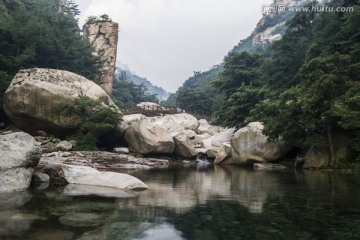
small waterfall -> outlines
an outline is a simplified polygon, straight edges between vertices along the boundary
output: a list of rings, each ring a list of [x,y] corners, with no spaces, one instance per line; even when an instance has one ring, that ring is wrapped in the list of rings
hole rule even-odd
[[[195,162],[196,162],[196,166],[197,170],[206,170],[211,163],[210,163],[205,155],[203,155],[199,154],[196,159]]]

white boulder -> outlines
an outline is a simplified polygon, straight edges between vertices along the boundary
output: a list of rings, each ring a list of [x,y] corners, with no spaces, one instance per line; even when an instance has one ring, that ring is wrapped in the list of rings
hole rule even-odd
[[[39,130],[45,131],[49,134],[58,135],[66,135],[66,133],[72,133],[81,123],[80,119],[59,114],[59,110],[62,105],[82,96],[87,96],[95,100],[99,100],[105,107],[113,104],[112,100],[102,88],[93,82],[81,76],[71,72],[61,70],[34,68],[28,69],[20,70],[13,79],[4,96],[4,109],[7,115],[19,128],[35,134]]]
[[[40,159],[41,155],[41,151],[40,147],[36,141],[33,137],[26,133],[20,132],[15,132],[4,135],[0,135],[0,192],[5,191],[9,191],[22,190],[27,189],[30,185],[34,169],[37,165]]]
[[[43,171],[50,176],[51,181],[55,178],[62,178],[66,182],[70,184],[76,184],[97,186],[108,187],[131,190],[144,190],[148,188],[148,186],[138,179],[134,177],[127,174],[118,173],[114,172],[102,172],[92,168],[84,166],[75,166],[63,164],[48,164],[44,167]]]
[[[140,153],[144,154],[153,153],[173,153],[175,146],[172,136],[168,133],[167,129],[155,124],[149,119],[145,119],[141,121],[133,123],[131,126],[126,129],[125,135],[125,139],[127,142],[131,151]]]
[[[231,139],[232,159],[238,164],[251,164],[255,162],[267,162],[275,160],[280,158],[286,154],[290,150],[290,146],[280,140],[276,142],[267,142],[268,138],[262,132],[264,126],[259,122],[252,122],[245,127],[238,130]]]

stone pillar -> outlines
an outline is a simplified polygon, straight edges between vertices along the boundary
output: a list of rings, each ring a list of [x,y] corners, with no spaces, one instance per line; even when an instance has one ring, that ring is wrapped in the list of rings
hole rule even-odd
[[[117,52],[118,32],[118,24],[114,22],[110,21],[105,21],[101,22],[97,22],[89,24],[85,24],[83,28],[84,38],[87,42],[94,46],[95,50],[94,55],[100,55],[104,61],[104,65],[99,75],[99,84],[110,96],[112,92],[113,80],[115,75],[116,61]]]

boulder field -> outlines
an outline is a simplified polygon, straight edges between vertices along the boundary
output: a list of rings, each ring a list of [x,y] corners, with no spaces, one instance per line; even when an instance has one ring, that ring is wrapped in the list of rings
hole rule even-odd
[[[219,127],[211,125],[204,119],[199,120],[187,113],[180,111],[182,113],[153,117],[146,117],[142,114],[128,115],[122,116],[116,129],[112,131],[112,143],[121,142],[124,138],[131,152],[145,155],[158,154],[173,155],[183,158],[195,158],[199,155],[205,155],[209,158],[216,159],[215,164],[251,164],[255,162],[270,162],[283,156],[291,148],[286,144],[280,141],[273,143],[267,142],[267,137],[262,134],[263,125],[258,122],[251,123],[246,127],[238,130]],[[12,81],[4,96],[4,110],[12,122],[22,130],[33,134],[41,130],[46,132],[50,135],[64,136],[75,131],[81,123],[79,119],[60,114],[59,109],[65,104],[82,96],[86,96],[101,102],[103,107],[113,106],[112,100],[104,90],[93,82],[73,73],[60,70],[34,68],[19,71]],[[47,152],[53,149],[67,151],[72,148],[66,141],[48,148]]]
[[[291,146],[282,141],[272,142],[268,142],[266,136],[262,134],[263,126],[260,122],[252,122],[247,126],[236,131],[232,128],[228,129],[210,125],[205,119],[198,120],[187,112],[159,117],[146,117],[140,114],[123,116],[127,123],[127,127],[125,130],[125,138],[129,145],[130,151],[145,154],[172,154],[186,158],[191,158],[195,157],[199,154],[205,155],[209,158],[215,158],[215,164],[230,164],[249,165],[255,162],[270,162],[278,159],[283,156],[290,150]]]

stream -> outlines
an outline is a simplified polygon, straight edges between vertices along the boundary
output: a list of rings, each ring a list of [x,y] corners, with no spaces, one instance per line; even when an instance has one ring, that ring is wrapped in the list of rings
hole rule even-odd
[[[360,174],[288,170],[282,171],[257,171],[231,166],[224,167],[203,164],[199,167],[179,167],[167,169],[135,170],[126,170],[120,171],[136,176],[149,186],[148,190],[141,192],[129,192],[112,189],[98,189],[85,186],[68,186],[64,188],[46,188],[46,186],[34,186],[28,191],[0,194],[0,240],[31,240],[35,239],[66,240],[78,239],[83,240],[108,239],[113,240],[159,240],[166,239],[177,240],[258,239],[360,239]]]

